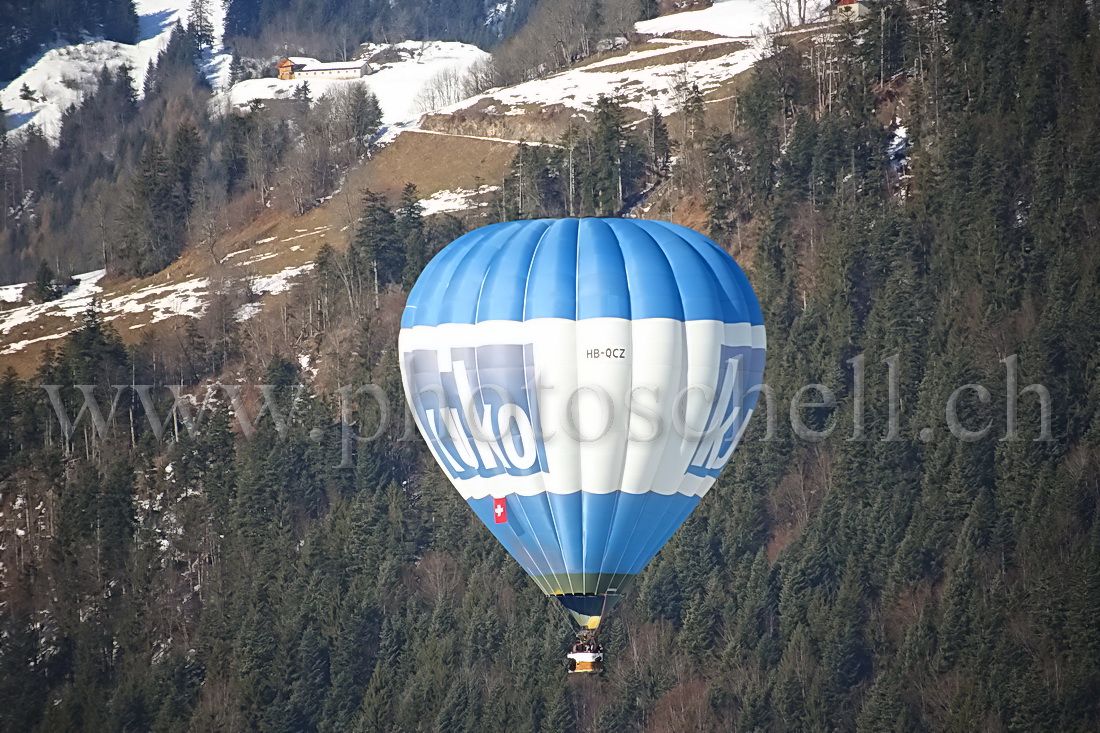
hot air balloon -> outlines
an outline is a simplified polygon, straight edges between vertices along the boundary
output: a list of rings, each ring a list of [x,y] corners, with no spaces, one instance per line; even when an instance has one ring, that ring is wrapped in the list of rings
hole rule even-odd
[[[660,221],[588,218],[507,222],[473,230],[444,247],[426,267],[408,296],[399,335],[400,368],[411,411],[434,457],[471,508],[544,593],[557,599],[584,633],[571,654],[579,669],[597,671],[603,661],[594,637],[607,613],[708,491],[738,444],[756,403],[765,360],[765,333],[758,301],[738,264],[714,242],[688,228]]]

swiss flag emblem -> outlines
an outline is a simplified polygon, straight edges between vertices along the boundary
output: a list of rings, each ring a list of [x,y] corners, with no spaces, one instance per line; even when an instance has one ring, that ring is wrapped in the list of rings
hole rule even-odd
[[[494,498],[493,510],[495,519],[495,523],[505,523],[508,521],[507,516],[507,511],[506,498]]]

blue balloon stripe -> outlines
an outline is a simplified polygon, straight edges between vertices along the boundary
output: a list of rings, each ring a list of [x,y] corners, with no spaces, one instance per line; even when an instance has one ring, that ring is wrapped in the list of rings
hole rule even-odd
[[[598,219],[581,219],[578,227],[576,284],[577,298],[577,319],[605,317],[631,318],[631,296],[621,244],[606,220]]]
[[[525,226],[506,247],[502,247],[490,265],[477,299],[477,322],[492,320],[523,321],[523,300],[513,297],[518,283],[526,283],[534,253],[551,227],[545,221],[543,226]]]
[[[652,220],[592,219],[535,220],[495,224],[472,231],[454,241],[433,258],[410,293],[402,321],[402,328],[495,320],[529,320],[537,318],[583,319],[604,317],[663,318],[762,324],[761,312],[745,276],[733,259],[712,241],[684,227]],[[631,287],[631,283],[645,283],[644,287]]]
[[[746,321],[755,325],[763,324],[762,314],[756,297],[746,277],[740,267],[730,256],[713,241],[690,229],[666,222],[652,222],[652,224],[675,233],[694,248],[716,272],[722,273],[726,276],[718,278],[732,302],[737,305],[738,321]]]
[[[553,513],[554,529],[558,541],[561,547],[567,571],[575,573],[583,566],[585,529],[582,510],[581,492],[569,494],[544,493],[544,496],[548,501]],[[569,592],[577,592],[576,588]]]
[[[508,508],[508,522],[498,524],[495,520],[493,501],[491,497],[469,502],[483,522],[491,529],[497,538],[514,557],[528,557],[537,569],[534,574],[543,575],[568,572],[568,566],[563,556],[552,515],[545,494],[529,497],[533,501],[521,502],[510,502]]]
[[[537,518],[537,523],[532,524],[532,540],[542,548],[548,559],[548,565],[553,573],[567,573],[571,567],[566,555],[561,536],[558,530],[558,523],[549,494],[544,493],[533,497],[534,501],[520,503],[521,511],[526,514],[530,508],[532,514]]]
[[[616,574],[635,574],[641,571],[700,501],[699,497],[680,494],[663,495],[652,492],[636,494],[618,491],[605,494],[578,492],[563,495],[542,493],[531,496],[508,495],[506,499],[508,523],[495,523],[493,497],[472,499],[467,502],[482,521],[529,574],[540,576],[568,573],[601,576],[607,582]],[[553,505],[553,520],[549,515]]]
[[[641,495],[640,506],[631,506],[629,511],[624,512],[612,526],[605,545],[603,563],[609,567],[619,568],[626,566],[626,556],[631,547],[635,534],[643,519],[651,509],[649,502],[650,498],[660,495],[649,492]]]
[[[679,278],[667,254],[645,230],[635,225],[623,226],[620,221],[608,221],[609,226],[614,233],[621,249],[628,283],[645,283],[645,287],[631,289],[631,310],[634,319],[668,317],[678,320],[685,320],[684,296]],[[700,283],[700,287],[713,289],[709,277]]]
[[[502,249],[510,245],[513,239],[527,228],[517,223],[511,223],[485,235],[477,246],[469,248],[457,263],[449,281],[443,283],[439,293],[441,301],[438,312],[441,322],[456,323],[476,323],[480,293],[491,264]],[[471,296],[470,286],[476,287]]]
[[[644,568],[668,541],[672,535],[683,523],[694,509],[694,505],[673,507],[667,516],[655,525],[652,533],[645,541],[638,543],[639,551],[628,566],[633,569],[629,571],[637,574]]]
[[[491,232],[486,228],[468,233],[445,247],[430,261],[410,292],[402,318],[402,328],[422,323],[443,323],[440,310],[444,302],[443,294],[446,284],[452,282],[455,269],[468,252],[477,248],[480,244]]]
[[[618,509],[624,494],[621,490],[614,492],[609,512],[606,506],[606,500],[602,500],[599,495],[581,491],[583,511],[584,511],[586,540],[584,544],[584,554],[582,566],[586,572],[594,572],[599,575],[605,563],[608,540],[616,521],[620,517]],[[606,515],[606,522],[600,520]]]
[[[664,237],[688,246],[684,249],[691,250],[707,270],[716,273],[717,277],[711,278],[722,291],[722,298],[727,316],[727,322],[749,322],[749,312],[745,304],[743,296],[735,281],[730,275],[727,262],[733,262],[732,258],[708,239],[691,230],[684,232],[682,227],[658,221],[648,221],[643,225],[648,231],[664,233]],[[700,246],[700,239],[704,244]]]
[[[565,220],[554,221],[533,254],[528,276],[524,281],[516,283],[511,297],[520,299],[523,304],[523,320],[546,317],[576,320],[577,314],[576,289],[577,269],[577,233],[579,220]]]
[[[653,242],[658,257],[667,262],[673,277],[664,279],[675,289],[682,320],[720,320],[728,323],[745,321],[744,317],[734,306],[734,301],[728,297],[729,283],[722,283],[715,277],[716,273],[691,246],[684,246],[685,237],[663,227],[654,226],[655,222],[641,221],[631,225],[631,229]],[[710,318],[716,314],[720,314],[719,318]]]

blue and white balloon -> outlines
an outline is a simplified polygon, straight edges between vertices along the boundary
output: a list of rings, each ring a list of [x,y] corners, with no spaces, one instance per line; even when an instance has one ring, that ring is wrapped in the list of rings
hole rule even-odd
[[[546,594],[556,596],[582,627],[593,628],[693,510],[731,457],[755,406],[764,367],[765,333],[759,304],[740,267],[718,244],[685,227],[657,221],[612,219],[511,221],[478,229],[450,243],[427,266],[408,297],[399,340],[402,378],[415,419],[435,458],[473,510]]]

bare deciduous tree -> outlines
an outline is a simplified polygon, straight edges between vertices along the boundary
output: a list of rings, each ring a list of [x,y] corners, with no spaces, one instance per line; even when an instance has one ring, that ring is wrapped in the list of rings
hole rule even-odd
[[[485,57],[473,63],[466,69],[463,79],[463,94],[467,98],[484,92],[500,84],[500,75],[492,57]]]
[[[460,101],[466,97],[465,90],[464,76],[460,69],[452,66],[441,70],[431,77],[417,95],[415,102],[416,109],[422,113],[429,113]]]
[[[770,6],[775,19],[780,23],[781,29],[785,29],[804,24],[808,22],[815,11],[819,11],[829,4],[829,0],[757,0],[762,3],[767,2]]]

